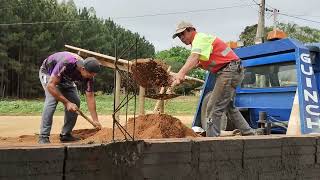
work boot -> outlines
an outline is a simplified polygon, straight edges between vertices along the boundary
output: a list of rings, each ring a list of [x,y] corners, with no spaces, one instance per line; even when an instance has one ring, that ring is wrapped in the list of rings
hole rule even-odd
[[[81,139],[75,137],[70,134],[68,134],[64,135],[60,134],[60,141],[63,142],[68,142],[77,141]]]
[[[242,136],[247,136],[260,135],[264,135],[264,129],[263,128],[259,128],[257,129],[252,129],[251,131],[244,133],[242,133]]]
[[[255,135],[264,135],[264,133],[265,129],[263,128],[257,128],[259,129],[254,129],[255,133]]]
[[[41,144],[49,144],[50,142],[49,137],[42,137],[40,136],[38,140],[38,143]]]

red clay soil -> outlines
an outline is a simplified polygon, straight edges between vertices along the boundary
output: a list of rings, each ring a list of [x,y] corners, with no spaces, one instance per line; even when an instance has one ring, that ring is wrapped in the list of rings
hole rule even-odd
[[[145,59],[147,60],[138,62],[135,64],[133,64],[131,68],[132,72],[133,79],[141,86],[145,88],[156,88],[164,86],[169,86],[171,83],[171,77],[167,71],[165,65],[158,61]]]
[[[140,116],[136,117],[135,124],[135,139],[148,139],[171,138],[200,137],[193,130],[187,127],[178,119],[169,115],[163,114],[162,115],[156,114],[150,114],[148,115]],[[71,133],[82,140],[76,143],[95,143],[108,142],[112,140],[113,133],[111,128],[103,128],[102,130],[98,131],[94,129],[86,129],[76,130]],[[0,146],[21,145],[28,145],[37,144],[38,136],[36,135],[23,135],[18,137],[10,137],[6,138],[0,137]],[[133,133],[134,119],[132,118],[128,120],[127,129],[131,136]],[[124,140],[125,138],[118,127],[115,130],[115,140]],[[50,139],[52,143],[59,143],[59,135],[51,135]]]

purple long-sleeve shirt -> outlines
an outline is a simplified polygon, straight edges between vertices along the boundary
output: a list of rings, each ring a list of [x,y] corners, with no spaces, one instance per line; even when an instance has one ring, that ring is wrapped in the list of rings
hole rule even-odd
[[[73,86],[73,82],[75,81],[83,83],[86,85],[86,91],[88,92],[92,92],[93,90],[93,78],[89,79],[85,78],[82,77],[80,71],[77,70],[77,66],[76,62],[83,59],[81,57],[75,54],[68,52],[58,52],[56,53],[51,55],[46,59],[43,62],[41,68],[41,72],[49,75],[53,75],[59,78],[60,79],[60,83],[58,84],[64,87]]]

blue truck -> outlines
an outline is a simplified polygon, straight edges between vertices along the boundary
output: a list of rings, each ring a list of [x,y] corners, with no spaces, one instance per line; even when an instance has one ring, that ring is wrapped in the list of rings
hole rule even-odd
[[[242,65],[245,69],[245,77],[241,85],[236,88],[235,106],[239,109],[252,128],[265,127],[268,123],[269,130],[273,133],[285,133],[286,131],[296,93],[299,101],[299,117],[301,121],[301,131],[303,134],[320,133],[320,104],[319,100],[320,86],[320,43],[308,44],[304,44],[294,39],[287,38],[250,46],[233,49],[242,60]],[[215,79],[215,74],[208,73],[202,91],[192,126],[204,127],[202,123],[205,116],[205,111],[208,95],[213,90]],[[227,130],[234,128],[227,119]]]

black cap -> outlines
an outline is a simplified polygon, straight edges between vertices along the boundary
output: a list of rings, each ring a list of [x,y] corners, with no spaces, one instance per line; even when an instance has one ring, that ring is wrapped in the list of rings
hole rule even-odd
[[[88,72],[93,73],[97,73],[99,72],[101,68],[100,65],[101,65],[97,59],[93,57],[89,57],[84,60],[83,61],[83,66]]]

